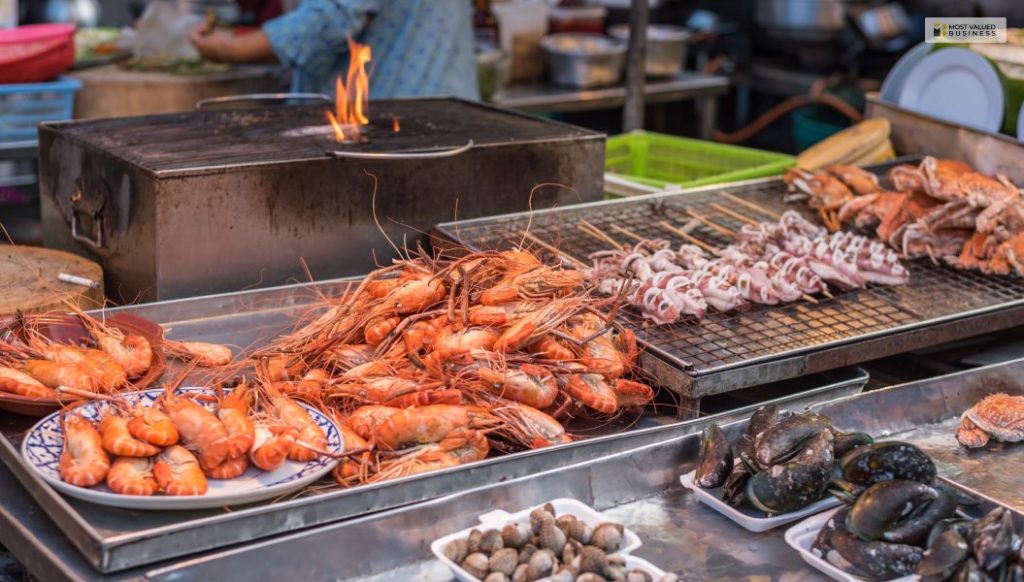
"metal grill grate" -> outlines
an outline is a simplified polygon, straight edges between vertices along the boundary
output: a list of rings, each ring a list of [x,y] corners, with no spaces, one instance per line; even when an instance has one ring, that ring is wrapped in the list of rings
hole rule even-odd
[[[906,262],[912,276],[909,285],[894,287],[874,286],[849,292],[833,291],[833,299],[818,295],[816,304],[808,301],[779,306],[753,305],[747,312],[721,313],[710,309],[702,323],[692,319],[655,327],[642,321],[628,309],[621,313],[653,352],[697,377],[773,359],[798,355],[901,330],[924,327],[952,319],[1024,305],[1024,282],[1017,278],[987,276],[980,273],[961,271],[925,259]],[[738,230],[744,223],[712,207],[718,203],[737,213],[759,221],[774,218],[724,199],[719,188],[643,199],[608,202],[564,208],[527,215],[511,215],[438,226],[441,233],[474,248],[499,249],[521,243],[528,223],[530,235],[585,263],[590,253],[611,247],[577,227],[584,219],[624,246],[637,242],[612,226],[616,225],[645,238],[664,238],[676,245],[686,241],[658,223],[664,220],[679,228],[691,222],[688,208],[730,230]],[[731,188],[730,193],[777,212],[794,208],[815,219],[803,206],[781,203],[784,187],[780,180],[767,180]],[[727,236],[701,224],[689,231],[692,236],[720,248],[733,241]],[[553,256],[535,244],[525,244]]]

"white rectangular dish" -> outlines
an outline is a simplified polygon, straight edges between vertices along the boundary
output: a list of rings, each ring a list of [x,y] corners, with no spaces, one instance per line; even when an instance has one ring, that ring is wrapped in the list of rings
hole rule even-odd
[[[812,552],[811,548],[821,529],[838,509],[838,508],[811,517],[788,529],[785,534],[785,539],[788,545],[795,549],[808,564],[837,581],[844,582],[866,582],[865,578],[850,574],[837,567],[824,558],[816,555]],[[917,575],[912,575],[893,579],[887,582],[914,582],[920,579]]]
[[[473,529],[502,529],[505,525],[516,522],[529,523],[529,514],[543,504],[512,513],[502,510],[495,510],[479,516],[480,525],[464,529],[435,540],[430,545],[431,550],[437,559],[449,567],[459,582],[481,582],[478,578],[471,575],[458,565],[445,556],[443,550],[451,541],[467,538]],[[589,506],[575,499],[561,498],[550,501],[555,510],[556,517],[568,512],[592,527],[611,521]],[[642,545],[638,535],[627,527],[623,529],[622,547],[615,554],[627,555]],[[665,573],[638,558],[627,557],[627,567],[632,562],[638,567],[649,571],[655,579]]]
[[[753,507],[736,508],[723,500],[720,493],[721,489],[707,490],[697,486],[694,482],[695,470],[679,477],[682,485],[693,492],[701,502],[730,519],[749,531],[760,533],[802,519],[806,517],[842,505],[839,500],[830,496],[793,512],[767,517],[765,513]]]

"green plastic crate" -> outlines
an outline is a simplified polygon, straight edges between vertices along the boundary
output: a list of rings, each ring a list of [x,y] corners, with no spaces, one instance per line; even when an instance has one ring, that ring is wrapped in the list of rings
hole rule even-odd
[[[663,188],[671,184],[685,188],[778,175],[795,164],[795,158],[790,155],[650,132],[635,131],[630,133],[612,137],[607,140],[605,170],[642,184]]]

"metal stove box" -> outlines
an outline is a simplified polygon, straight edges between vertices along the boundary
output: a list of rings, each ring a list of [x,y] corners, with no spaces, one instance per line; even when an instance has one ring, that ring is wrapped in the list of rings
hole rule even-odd
[[[534,208],[596,200],[602,196],[604,136],[600,133],[461,100],[429,99],[371,102],[371,123],[365,131],[369,141],[353,144],[335,143],[322,107],[292,106],[41,124],[40,128],[40,177],[45,245],[82,254],[103,264],[109,296],[115,300],[162,300],[307,279],[303,261],[316,279],[364,273],[394,257],[396,252],[380,233],[378,222],[396,244],[414,246],[435,223],[525,210]]]

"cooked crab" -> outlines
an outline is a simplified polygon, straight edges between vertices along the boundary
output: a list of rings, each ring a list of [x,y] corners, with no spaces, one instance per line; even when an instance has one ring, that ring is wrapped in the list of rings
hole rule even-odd
[[[984,447],[991,439],[1004,442],[1018,442],[1024,439],[1024,396],[1013,396],[1003,393],[996,393],[986,397],[962,414],[960,423],[956,430],[956,438],[962,445],[972,448]]]

